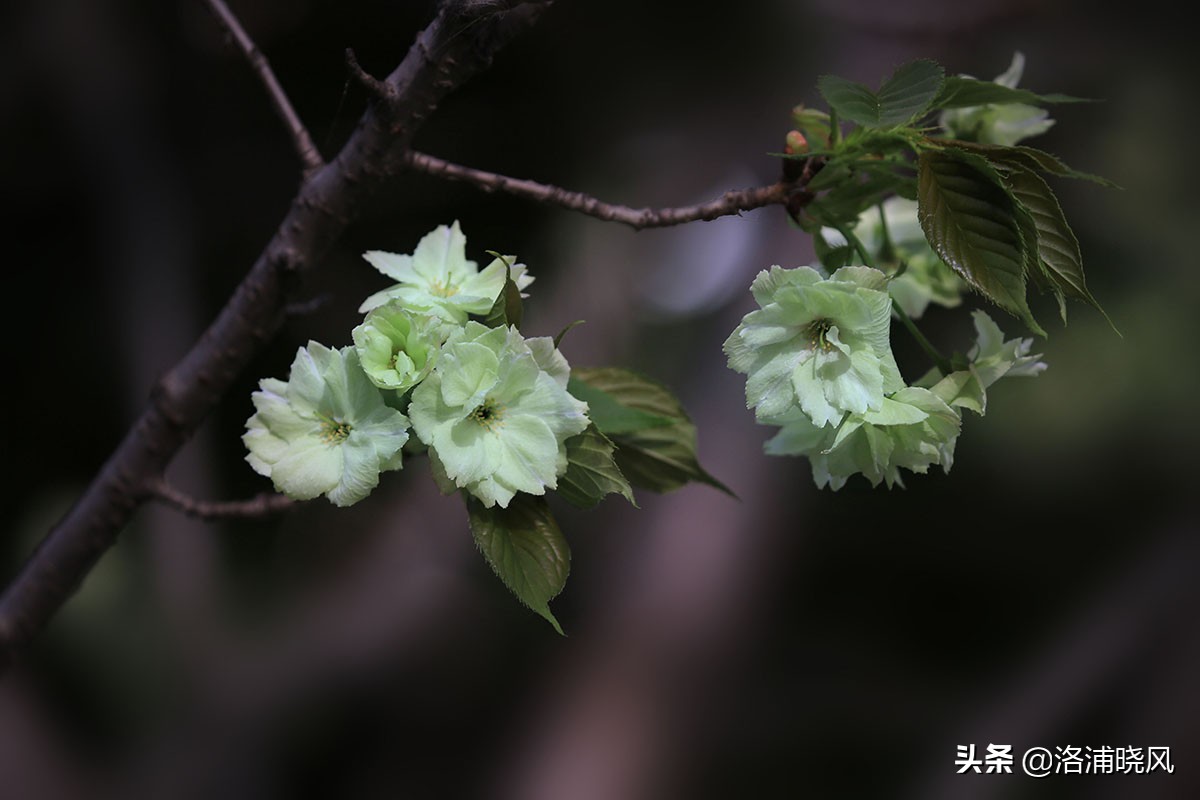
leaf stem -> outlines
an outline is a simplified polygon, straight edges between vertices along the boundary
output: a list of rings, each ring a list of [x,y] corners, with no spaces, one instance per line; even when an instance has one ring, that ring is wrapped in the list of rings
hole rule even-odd
[[[908,262],[900,257],[892,240],[883,203],[879,203],[876,207],[879,214],[883,243],[882,253],[885,260],[898,262],[898,268],[889,275],[889,280],[895,279],[908,270]]]
[[[886,215],[883,202],[876,204],[879,215],[883,241],[884,245],[882,252],[888,255],[894,254],[894,247],[890,233],[890,230],[886,219]]]
[[[893,312],[929,357],[933,360],[936,367],[943,376],[950,374],[953,370],[949,360],[944,357],[929,341],[919,329],[916,324],[893,297]]]

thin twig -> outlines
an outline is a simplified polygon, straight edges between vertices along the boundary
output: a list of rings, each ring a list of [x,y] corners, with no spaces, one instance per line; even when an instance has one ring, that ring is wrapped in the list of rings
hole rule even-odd
[[[164,480],[151,483],[149,490],[153,497],[174,508],[187,516],[207,521],[240,518],[261,518],[281,513],[295,507],[297,502],[283,495],[269,492],[261,493],[247,500],[218,502],[197,500],[173,487]]]
[[[376,78],[365,70],[360,64],[353,49],[347,48],[345,52],[345,60],[348,71],[353,79],[366,89],[368,93],[385,104],[389,104],[395,101],[396,93],[394,87]]]
[[[241,25],[239,21],[222,0],[205,0],[211,11],[236,44],[265,88],[272,105],[291,136],[296,152],[308,175],[324,166],[324,162],[308,131],[295,111],[286,93],[276,78],[266,58]]]
[[[660,208],[636,208],[604,202],[586,194],[528,180],[514,178],[459,165],[422,153],[411,151],[406,156],[405,164],[413,169],[430,175],[469,183],[486,192],[501,192],[546,204],[555,205],[604,220],[625,224],[637,230],[673,226],[696,221],[708,221],[771,205],[784,204],[794,195],[803,191],[803,183],[783,181],[770,185],[728,192],[709,202],[689,206]]]

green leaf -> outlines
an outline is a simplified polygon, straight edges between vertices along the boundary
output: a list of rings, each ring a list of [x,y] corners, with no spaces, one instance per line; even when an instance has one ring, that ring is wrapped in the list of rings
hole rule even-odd
[[[832,75],[823,75],[818,80],[818,90],[838,115],[861,125],[877,125],[879,117],[879,101],[877,95],[865,85]]]
[[[1000,169],[1022,169],[1049,174],[1054,176],[1085,180],[1110,188],[1121,189],[1118,185],[1103,177],[1071,168],[1056,156],[1036,148],[1022,145],[1010,146],[968,142],[957,140],[928,140],[952,148],[974,152],[986,158]]]
[[[815,254],[823,267],[831,274],[841,267],[848,265],[860,259],[853,245],[848,244],[830,245],[822,235],[814,235],[812,239]]]
[[[1008,149],[1012,152],[1001,152],[988,155],[990,160],[1000,160],[1038,170],[1055,176],[1086,180],[1110,188],[1122,188],[1113,182],[1101,176],[1076,170],[1070,167],[1057,157],[1044,151],[1029,146],[1018,146]]]
[[[493,570],[509,589],[527,606],[550,622],[561,635],[563,630],[549,608],[549,601],[560,593],[568,577],[570,562],[569,546],[543,497],[518,493],[505,509],[497,505],[487,509],[479,500],[464,492],[471,530],[478,547]]]
[[[1019,317],[1035,332],[1046,335],[1033,318],[1026,300],[1027,243],[1021,231],[1020,208],[996,174],[949,151],[923,151],[918,166],[918,216],[929,243],[942,260],[949,265],[971,286],[1001,307]]]
[[[920,135],[908,128],[878,129],[858,128],[851,131],[837,147],[838,153],[848,156],[865,156],[900,155],[913,149],[914,142],[920,140]]]
[[[890,172],[870,170],[864,177],[844,181],[808,204],[804,212],[823,225],[833,227],[855,224],[863,211],[878,204],[888,197],[895,194],[912,198],[914,181],[911,177]]]
[[[876,93],[864,85],[831,75],[822,76],[818,81],[818,88],[837,115],[869,128],[890,127],[907,124],[925,112],[939,92],[945,79],[943,69],[933,61],[918,60],[898,68]]]
[[[907,123],[924,113],[940,90],[945,78],[943,68],[935,62],[928,60],[918,60],[898,68],[890,79],[882,85],[879,93],[880,105],[880,127],[886,127]]]
[[[1026,170],[1017,170],[1008,174],[1007,182],[1014,194],[1029,211],[1037,228],[1039,260],[1055,294],[1060,298],[1060,308],[1064,323],[1067,317],[1061,302],[1062,295],[1084,300],[1103,314],[1105,313],[1086,286],[1079,245],[1051,188],[1039,175]]]
[[[812,192],[818,192],[839,185],[853,175],[850,165],[837,160],[828,162],[821,169],[808,183],[806,189]]]
[[[493,328],[509,325],[520,328],[523,316],[523,305],[520,290],[512,279],[511,272],[512,266],[505,257],[493,251],[485,251],[490,255],[503,261],[506,267],[504,287],[497,297],[490,311],[483,320],[483,324]]]
[[[575,397],[588,403],[588,415],[599,431],[609,436],[630,433],[649,428],[673,425],[674,419],[630,407],[603,389],[594,386],[579,377],[580,370],[575,369],[568,382],[568,392]]]
[[[585,320],[579,319],[581,320],[576,320],[568,324],[554,337],[553,342],[555,349],[559,348],[562,340],[568,331],[579,325],[584,324]]]
[[[865,152],[852,155],[840,154],[828,159],[825,165],[806,186],[809,191],[817,192],[838,187],[848,181],[860,181],[866,176],[889,178],[900,177],[902,170],[912,171],[912,164],[901,157],[894,154],[882,155],[875,152]]]
[[[615,459],[621,471],[632,485],[658,492],[669,492],[691,482],[702,482],[733,496],[730,490],[700,466],[696,452],[696,429],[679,402],[670,391],[657,382],[631,371],[617,368],[576,368],[572,377],[594,389],[604,391],[625,408],[668,419],[670,424],[651,427],[610,435],[617,448]]]
[[[591,508],[607,495],[613,493],[620,494],[636,507],[636,503],[629,483],[621,472],[614,458],[615,448],[614,443],[592,425],[583,432],[569,439],[565,443],[568,462],[567,472],[558,480],[557,493],[568,502],[581,508]]]
[[[1002,84],[961,76],[951,76],[946,78],[937,97],[932,101],[931,109],[948,109],[978,106],[988,104],[1014,104],[1041,105],[1065,103],[1094,102],[1088,99],[1059,94],[1040,95],[1027,90],[1008,87]]]
[[[1006,177],[1006,173],[999,173],[987,160],[974,156],[968,156],[967,161],[975,166],[996,182],[1002,183],[1013,203],[1014,215],[1022,238],[1024,274],[1027,278],[1031,277],[1040,289],[1044,288],[1043,284],[1049,281],[1039,254],[1039,229],[1032,214],[1011,189]],[[1060,296],[1059,302],[1060,308],[1062,304]]]

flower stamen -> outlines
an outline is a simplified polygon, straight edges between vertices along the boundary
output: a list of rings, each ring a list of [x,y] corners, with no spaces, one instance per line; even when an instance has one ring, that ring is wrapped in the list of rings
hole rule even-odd
[[[352,431],[352,426],[348,423],[339,421],[332,419],[324,419],[321,425],[319,436],[324,443],[330,445],[336,445],[346,440]]]
[[[808,327],[808,332],[812,345],[821,349],[827,352],[832,349],[832,344],[828,339],[827,333],[834,327],[834,322],[826,318],[820,318],[813,321]]]
[[[493,431],[503,426],[503,416],[504,408],[491,397],[485,399],[483,403],[472,411],[469,416],[488,431]]]

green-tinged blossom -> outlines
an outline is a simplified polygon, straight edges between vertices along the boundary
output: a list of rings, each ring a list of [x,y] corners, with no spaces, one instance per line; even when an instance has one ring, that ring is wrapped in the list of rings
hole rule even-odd
[[[362,324],[353,329],[352,336],[362,369],[374,385],[382,389],[405,392],[424,379],[436,362],[436,357],[451,328],[437,317],[409,313],[400,300],[392,300],[370,312]]]
[[[409,418],[385,404],[382,392],[368,380],[360,366],[356,352],[350,347],[334,350],[312,341],[298,351],[287,382],[270,378],[260,381],[260,390],[252,395],[256,413],[249,418],[243,440],[249,451],[246,459],[257,472],[272,479],[278,490],[295,499],[308,500],[324,494],[337,506],[348,506],[367,496],[377,486],[380,472],[401,468],[401,449],[408,438]]]
[[[972,312],[977,341],[967,355],[968,369],[953,372],[943,377],[934,370],[918,381],[918,385],[925,386],[951,406],[969,409],[982,416],[986,411],[986,390],[1002,377],[1032,377],[1038,375],[1048,367],[1041,359],[1041,354],[1030,354],[1033,338],[1020,338],[1005,340],[1002,332],[988,314],[981,310]]]
[[[747,407],[753,407],[760,422],[782,415],[799,406],[815,426],[836,425],[847,415],[881,410],[885,396],[904,386],[889,344],[891,301],[886,291],[887,279],[879,270],[858,266],[844,267],[826,280],[813,268],[784,269],[776,266],[758,275],[750,288],[761,309],[748,313],[723,345],[731,369],[747,375]]]
[[[515,257],[496,258],[481,272],[475,262],[465,257],[466,239],[456,220],[451,226],[440,226],[422,238],[411,255],[376,251],[364,252],[364,259],[386,276],[395,279],[398,284],[369,296],[360,307],[360,312],[370,311],[392,300],[399,300],[408,310],[438,315],[450,322],[463,324],[471,314],[480,315],[488,313],[505,284],[506,258],[511,276],[518,289],[524,289],[535,279],[526,272],[526,265],[515,263]]]
[[[952,466],[954,448],[961,424],[958,414],[932,391],[916,387],[906,387],[885,399],[880,410],[851,415],[840,425],[815,426],[805,415],[794,412],[771,422],[781,425],[781,431],[765,444],[766,453],[774,455],[803,455],[810,459],[815,483],[820,488],[840,489],[852,475],[861,474],[875,486],[884,481],[888,487],[903,485],[900,469],[924,474],[931,465],[940,465],[946,473]]]
[[[1030,105],[1018,103],[990,104],[942,111],[939,123],[951,138],[990,144],[1012,146],[1025,139],[1044,133],[1055,124],[1048,111]],[[1015,52],[1009,69],[995,79],[994,83],[1015,89],[1024,70],[1024,57],[1022,53]]]
[[[557,487],[557,479],[567,470],[566,440],[588,427],[587,404],[568,394],[569,365],[547,337],[525,340],[513,326],[490,328],[472,321],[451,335],[430,375],[413,391],[409,412],[415,432],[437,458],[447,478],[479,499],[487,507],[506,507],[518,492],[539,495]]]

